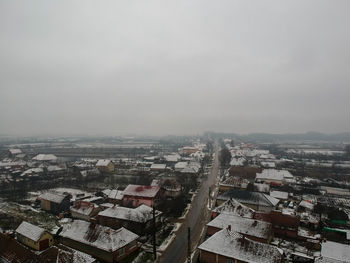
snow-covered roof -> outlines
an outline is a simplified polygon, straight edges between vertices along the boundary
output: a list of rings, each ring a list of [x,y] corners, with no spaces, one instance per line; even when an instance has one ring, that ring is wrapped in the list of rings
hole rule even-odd
[[[48,192],[41,194],[38,198],[38,199],[43,200],[47,200],[51,202],[57,203],[61,203],[67,195],[60,194],[49,192]]]
[[[123,191],[115,189],[107,189],[102,192],[107,195],[108,198],[118,200],[122,200],[124,195],[123,196]]]
[[[256,175],[256,179],[259,180],[266,180],[264,179],[271,180],[277,180],[282,181],[286,179],[292,179],[293,177],[293,176],[289,171],[285,170],[268,169],[264,169],[261,173],[257,173]]]
[[[270,245],[253,241],[248,239],[237,233],[226,230],[228,229],[224,229],[214,234],[199,246],[199,249],[217,254],[222,255],[229,258],[233,258],[244,262],[253,263],[277,263],[281,262],[283,252],[275,246]]]
[[[346,196],[350,196],[350,192],[349,189],[337,188],[333,187],[321,186],[321,189],[326,191],[327,193],[328,194],[333,195]]]
[[[214,209],[213,212],[229,214],[234,215],[236,215],[247,218],[253,218],[254,214],[255,211],[252,209],[242,204],[241,203],[234,199],[229,199],[219,206]]]
[[[231,190],[226,192],[221,195],[219,195],[217,199],[222,200],[236,199],[237,201],[242,203],[245,204],[250,204],[260,206],[274,207],[278,204],[279,200],[269,195],[257,192],[251,192],[243,190]]]
[[[22,153],[21,149],[17,149],[11,148],[13,149],[9,149],[9,152],[13,155],[21,154]]]
[[[112,160],[106,159],[100,159],[96,164],[96,166],[100,166],[103,167],[108,166],[111,161]]]
[[[310,202],[306,200],[302,200],[299,205],[300,206],[306,208],[310,210],[313,210],[314,209],[314,205]]]
[[[343,262],[350,262],[350,245],[344,244],[339,243],[330,241],[326,241],[321,244],[321,257],[325,259],[334,260],[332,261],[316,261],[319,262],[334,262],[338,263]]]
[[[68,224],[64,226],[63,230],[60,235],[60,236],[79,242],[92,246],[96,247],[103,250],[111,252],[115,251],[123,247],[133,241],[138,239],[138,235],[124,228],[123,227],[117,230],[114,230],[108,227],[103,226],[96,224],[91,223],[80,220],[75,220],[72,224]]]
[[[26,176],[30,175],[35,174],[43,173],[43,168],[31,168],[27,170],[22,173],[21,176]]]
[[[53,246],[46,250],[42,253],[40,255],[43,261],[46,260],[45,262],[67,263],[91,263],[96,262],[96,259],[89,255],[66,246],[59,244],[60,245]]]
[[[98,214],[100,216],[110,217],[125,220],[137,222],[142,223],[146,222],[152,219],[153,215],[152,216],[152,211],[153,209],[145,205],[140,205],[140,206],[136,208],[132,208],[122,207],[117,206],[109,208],[103,211]],[[162,213],[156,209],[155,213],[156,217]]]
[[[159,170],[163,170],[166,169],[166,164],[152,164],[150,168],[153,169]]]
[[[47,167],[48,172],[52,172],[65,170],[65,169],[59,166],[55,165],[51,165]]]
[[[15,162],[2,160],[0,163],[0,167],[5,167],[20,166],[25,166],[27,163],[23,161],[17,161]]]
[[[207,226],[223,229],[227,228],[230,224],[231,228],[231,231],[237,232],[242,234],[256,237],[261,238],[268,239],[272,232],[272,225],[269,223],[248,218],[244,218],[242,217],[224,213],[222,213],[207,224]]]
[[[267,193],[270,191],[270,185],[265,183],[254,183],[254,187],[258,192],[262,192]]]
[[[176,162],[181,159],[181,156],[179,154],[175,153],[175,154],[168,155],[164,155],[164,159],[168,162]]]
[[[245,161],[246,161],[245,158],[241,157],[242,158],[235,158],[235,157],[231,159],[230,164],[232,166],[243,166]]]
[[[270,193],[270,197],[271,196],[275,198],[284,200],[288,199],[289,194],[288,192],[278,191],[271,191]]]
[[[185,162],[180,162],[176,163],[174,167],[176,170],[183,169],[188,166],[186,165],[189,163]]]
[[[98,207],[98,206],[92,203],[90,203],[86,201],[78,201],[70,208],[71,212],[73,212],[84,215],[89,216],[90,216],[94,209]]]
[[[52,161],[57,160],[57,157],[55,155],[51,154],[40,154],[36,155],[34,158],[33,156],[33,160],[42,161]]]
[[[269,161],[263,161],[265,162],[260,162],[261,166],[269,168],[275,168],[276,166],[275,162]]]
[[[23,221],[16,230],[16,234],[17,233],[25,237],[36,242],[38,241],[45,232],[45,229],[42,228],[29,223],[25,221]]]
[[[198,173],[200,169],[201,166],[200,163],[196,162],[189,162],[186,167],[181,170],[181,173]]]
[[[124,196],[127,195],[131,196],[148,197],[152,198],[156,196],[158,193],[160,189],[160,187],[158,186],[149,186],[137,185],[129,184],[123,192]]]
[[[232,186],[246,188],[249,183],[249,181],[247,179],[239,177],[233,176],[229,176],[226,180],[219,184],[221,185]]]

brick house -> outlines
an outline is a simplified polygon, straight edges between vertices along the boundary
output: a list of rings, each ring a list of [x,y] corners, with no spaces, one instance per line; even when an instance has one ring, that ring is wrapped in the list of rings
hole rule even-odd
[[[100,211],[101,210],[98,205],[95,204],[90,202],[79,200],[80,201],[76,201],[72,207],[70,208],[71,216],[74,218],[83,220],[88,221],[90,221],[91,218],[97,215]]]
[[[139,249],[139,245],[137,241],[138,235],[124,228],[116,230],[111,229],[111,228],[88,222],[79,220],[75,220],[71,225],[65,227],[60,234],[60,238],[62,243],[77,250],[88,254],[104,262],[118,262]]]
[[[116,229],[123,227],[129,230],[138,234],[142,235],[151,231],[153,226],[153,209],[143,204],[136,208],[131,208],[115,206],[102,211],[98,215],[98,220],[99,224],[110,227]],[[163,213],[157,210],[155,212],[156,224],[158,227],[161,223],[161,214]]]
[[[243,236],[255,241],[263,243],[269,243],[273,236],[272,225],[267,222],[257,220],[223,213],[218,216],[207,224],[207,234],[211,236],[212,235],[221,230],[229,227],[233,231],[239,233]]]
[[[158,202],[161,196],[161,188],[158,186],[151,186],[135,185],[129,184],[126,188],[123,193],[124,194],[122,202],[123,206],[132,207],[137,207],[141,205],[142,204],[146,205],[150,207],[157,206],[157,202]]]
[[[249,239],[238,233],[234,232],[229,229],[223,229],[216,233],[205,241],[198,247],[200,252],[200,263],[239,263],[243,262],[250,263],[279,263],[283,262],[283,252],[275,246],[254,241]]]
[[[212,219],[213,219],[217,216],[222,213],[228,214],[235,215],[247,218],[253,218],[255,213],[256,212],[252,209],[242,204],[236,200],[234,199],[229,199],[217,207],[212,210]]]
[[[277,205],[279,202],[279,200],[269,195],[258,192],[251,192],[243,190],[231,190],[222,194],[217,197],[217,205],[220,205],[226,201],[230,199],[234,199],[239,202],[246,206],[251,208],[256,211],[264,212],[268,213],[273,210],[274,210]]]

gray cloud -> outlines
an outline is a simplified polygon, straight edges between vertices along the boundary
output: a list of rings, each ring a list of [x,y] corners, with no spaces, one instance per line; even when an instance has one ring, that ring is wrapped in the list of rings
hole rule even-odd
[[[266,1],[140,1],[8,1],[0,2],[0,134],[98,134],[113,135],[129,133],[148,134],[182,134],[199,133],[206,130],[241,132],[302,132],[312,130],[327,132],[350,131],[350,125],[348,121],[350,89],[350,32],[349,1]]]

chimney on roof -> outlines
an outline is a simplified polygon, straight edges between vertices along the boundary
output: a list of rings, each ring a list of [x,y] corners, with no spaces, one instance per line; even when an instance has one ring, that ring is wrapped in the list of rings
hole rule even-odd
[[[227,229],[230,233],[231,229],[231,225],[228,225],[227,228]]]

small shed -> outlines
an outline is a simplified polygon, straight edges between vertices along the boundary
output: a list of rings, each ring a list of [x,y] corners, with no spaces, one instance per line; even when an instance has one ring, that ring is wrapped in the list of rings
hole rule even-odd
[[[31,224],[25,221],[23,221],[16,230],[16,236],[18,241],[23,244],[36,250],[43,250],[47,248],[53,244],[53,237],[47,232],[42,228]]]

